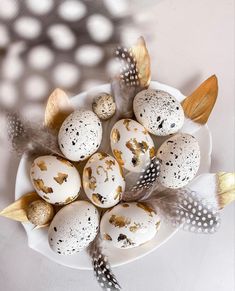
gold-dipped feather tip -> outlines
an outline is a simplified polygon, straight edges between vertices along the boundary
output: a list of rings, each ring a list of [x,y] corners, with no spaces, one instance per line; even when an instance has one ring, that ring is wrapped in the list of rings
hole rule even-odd
[[[193,93],[183,100],[181,104],[184,110],[185,116],[196,122],[200,124],[205,124],[207,121],[211,113],[216,101],[218,93],[218,81],[216,75],[213,75],[210,77],[201,84]]]
[[[235,173],[232,173],[221,172],[217,173],[217,183],[218,183],[217,195],[219,207],[221,209],[225,207],[227,205],[235,200]]]
[[[146,45],[144,38],[142,36],[138,38],[136,43],[135,45],[131,47],[131,51],[134,57],[135,57],[137,70],[138,70],[140,85],[141,88],[146,88],[149,86],[151,78],[151,71],[150,67],[151,63],[150,62],[150,58]]]
[[[73,108],[67,95],[64,91],[58,88],[56,88],[49,97],[47,101],[44,117],[44,122],[45,126],[53,130],[58,131],[66,117],[73,111]]]
[[[30,203],[39,199],[41,198],[35,193],[37,192],[31,192],[24,195],[20,198],[5,208],[0,212],[0,216],[1,216],[14,220],[22,222],[28,222],[27,214],[27,210]]]

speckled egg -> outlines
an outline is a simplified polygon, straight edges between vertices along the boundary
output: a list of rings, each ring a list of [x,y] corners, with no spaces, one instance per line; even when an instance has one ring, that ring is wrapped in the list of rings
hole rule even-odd
[[[123,191],[125,190],[125,181],[123,175],[122,170],[117,161],[111,156],[107,154],[103,153],[95,153],[88,161],[83,171],[83,187],[86,194],[89,199],[96,205],[102,208],[106,208],[111,207],[117,204],[121,200]]]
[[[94,153],[99,147],[101,142],[102,136],[102,126],[100,121],[96,114],[91,111],[87,110],[76,110],[67,117],[63,123],[59,131],[58,140],[59,145],[62,152],[67,159],[74,161],[79,161],[84,160]]]
[[[81,187],[81,183],[80,176],[77,170],[74,165],[65,159],[57,156],[51,156],[50,155],[37,157],[32,164],[30,171],[30,175],[32,183],[37,193],[46,201],[52,204],[65,204],[69,203],[77,198]]]
[[[126,169],[132,172],[139,172],[143,171],[150,162],[151,159],[155,154],[154,144],[152,139],[145,128],[142,125],[135,121],[130,119],[122,119],[115,123],[111,131],[110,137],[111,143],[111,148],[114,155],[119,164]]]
[[[115,247],[124,249],[131,248],[138,246],[147,242],[153,238],[156,234],[159,228],[160,224],[160,218],[152,208],[152,207],[145,203],[135,202],[129,203],[122,203],[107,211],[103,216],[101,220],[100,229],[101,236],[103,240],[107,241]]]
[[[135,96],[133,104],[133,109],[137,120],[152,134],[160,136],[164,136],[175,133],[183,126],[184,120],[184,113],[183,109],[181,105],[177,100],[177,99],[167,92],[160,90],[156,90],[148,89],[140,92]]]
[[[111,118],[115,113],[116,109],[115,100],[114,102],[113,96],[107,93],[101,93],[95,97],[93,102],[92,104],[92,108],[93,110],[101,120],[107,120]]]
[[[186,185],[193,179],[197,172],[199,168],[200,162],[200,150],[199,145],[196,139],[191,135],[183,133],[178,133],[165,141],[160,147],[157,153],[157,157],[161,162],[161,170],[159,178],[160,183],[164,186],[170,188],[178,188],[182,187]]]
[[[95,238],[97,234],[99,227],[99,215],[98,211],[94,205],[89,202],[85,201],[76,201],[62,208],[55,216],[50,225],[48,233],[48,238],[49,244],[52,250],[57,253],[61,255],[72,255],[82,250],[88,246]]]

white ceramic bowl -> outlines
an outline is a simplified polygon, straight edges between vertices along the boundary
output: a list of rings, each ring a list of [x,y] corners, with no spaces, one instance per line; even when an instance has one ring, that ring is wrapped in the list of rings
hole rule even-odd
[[[91,269],[91,265],[89,257],[85,250],[72,256],[62,256],[53,252],[49,247],[47,237],[48,228],[33,230],[33,225],[29,223],[22,223],[28,236],[28,243],[29,247],[42,254],[54,261],[65,266],[78,269]],[[113,267],[128,263],[144,256],[155,250],[175,234],[178,230],[163,221],[159,231],[155,238],[145,244],[135,248],[123,250],[112,247],[103,242],[104,252],[108,255],[111,266]],[[199,142],[201,154],[201,163],[197,176],[202,173],[209,172],[211,159],[211,150],[212,148],[211,135],[207,125],[199,127],[192,123],[188,123],[186,127],[188,132],[193,134]],[[15,196],[16,199],[20,198],[25,193],[33,190],[33,187],[30,181],[29,172],[30,165],[25,156],[23,156],[20,162],[16,179]],[[79,94],[71,99],[72,103],[75,108],[84,108],[91,109],[92,100],[95,93],[102,92],[110,92],[110,84],[106,84],[97,87],[90,91]],[[151,82],[150,88],[164,90],[170,93],[180,101],[182,101],[185,97],[176,89],[157,82]],[[109,133],[106,132],[107,141],[109,144]]]

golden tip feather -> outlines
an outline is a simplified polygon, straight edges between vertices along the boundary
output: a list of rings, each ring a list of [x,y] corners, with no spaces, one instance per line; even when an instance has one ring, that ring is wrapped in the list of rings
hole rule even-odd
[[[235,200],[235,173],[232,173],[221,172],[217,173],[217,184],[218,186],[217,193],[219,208],[221,209]]]
[[[196,122],[200,124],[204,124],[207,122],[210,115],[215,104],[218,94],[218,80],[215,74],[211,76],[206,80],[190,95],[183,100],[181,104],[184,110],[185,116]]]

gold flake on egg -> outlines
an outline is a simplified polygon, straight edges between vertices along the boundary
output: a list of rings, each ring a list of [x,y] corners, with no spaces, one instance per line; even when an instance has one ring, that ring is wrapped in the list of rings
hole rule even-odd
[[[148,215],[152,217],[153,216],[152,213],[155,213],[154,209],[153,209],[146,203],[142,202],[138,202],[136,203],[137,207],[138,207],[142,209],[146,212],[148,213]]]
[[[47,169],[47,167],[45,161],[39,161],[37,164],[37,165],[41,171],[46,171]]]
[[[129,207],[129,204],[128,203],[124,203],[120,205],[125,208]]]
[[[126,142],[126,147],[131,151],[133,155],[132,162],[133,166],[135,166],[139,165],[140,160],[140,156],[141,154],[146,152],[148,149],[149,148],[147,143],[145,141],[139,142],[134,138],[133,138]]]
[[[149,149],[149,153],[151,160],[155,155],[155,149],[156,148],[152,147]]]
[[[120,139],[120,134],[119,130],[115,128],[115,129],[112,130],[111,137],[114,143],[117,143]]]
[[[44,192],[46,194],[53,193],[53,189],[52,188],[45,185],[44,186],[44,181],[41,179],[33,179],[34,185],[37,190],[40,191]]]
[[[107,166],[107,168],[105,169],[109,170],[113,170],[112,166],[115,166],[115,161],[111,160],[106,160],[105,163]]]
[[[120,201],[123,190],[121,186],[118,186],[116,190],[116,193],[114,197],[115,201],[117,199],[119,199]]]
[[[141,228],[141,224],[139,223],[134,222],[134,225],[130,226],[129,229],[130,231],[134,233],[140,229]]]
[[[116,149],[115,150],[114,148],[113,153],[116,159],[121,166],[124,166],[124,162],[122,158],[122,152]]]
[[[106,177],[104,181],[105,182],[107,182],[109,180],[108,175],[108,171],[103,168],[105,167],[101,166],[98,166],[96,170],[96,173],[99,175],[101,175],[101,171],[100,171],[101,169],[104,173]]]
[[[98,193],[94,193],[93,192],[92,197],[93,202],[99,205],[99,204],[103,204],[103,198],[104,200],[103,196]]]
[[[74,197],[71,197],[73,196],[66,198],[66,199],[64,203],[61,204],[68,204],[72,202],[76,199],[78,195]]]
[[[106,233],[103,234],[103,239],[107,241],[112,241],[112,240],[111,236]]]
[[[91,189],[93,192],[96,188],[97,182],[96,183],[96,179],[93,175],[89,180],[89,185],[88,183],[89,189]]]
[[[56,182],[61,185],[62,184],[64,183],[62,182],[67,182],[68,174],[62,173],[59,172],[57,175],[57,177],[53,177]]]
[[[129,127],[131,120],[129,119],[124,119],[123,122],[124,126],[126,127],[127,131],[130,131],[130,127]]]
[[[107,154],[103,152],[99,152],[98,154],[99,156],[99,160],[104,160],[107,156],[108,158],[108,154]]]
[[[121,228],[126,226],[130,224],[131,222],[131,220],[130,219],[123,216],[113,215],[112,215],[109,220],[109,223],[115,226],[116,227],[117,227]]]
[[[92,175],[92,171],[91,167],[87,167],[86,169],[85,167],[84,174],[87,178],[87,179],[91,179]]]

